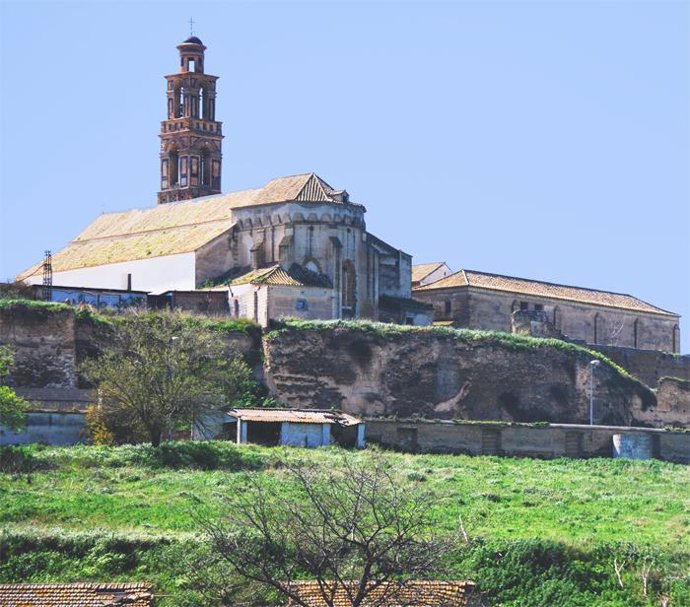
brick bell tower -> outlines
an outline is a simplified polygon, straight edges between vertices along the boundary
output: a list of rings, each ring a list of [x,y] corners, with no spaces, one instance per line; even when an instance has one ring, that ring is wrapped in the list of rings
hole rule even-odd
[[[215,120],[216,83],[217,77],[204,73],[204,52],[206,48],[198,37],[192,36],[176,47],[180,53],[180,73],[165,76],[167,83],[167,119],[161,122],[161,190],[158,194],[158,204],[191,199],[221,192],[222,123]]]

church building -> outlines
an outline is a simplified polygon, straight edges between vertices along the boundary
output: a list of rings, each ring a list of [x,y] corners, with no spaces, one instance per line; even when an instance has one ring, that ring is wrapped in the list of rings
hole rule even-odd
[[[433,305],[433,323],[438,325],[529,334],[544,337],[555,337],[597,346],[609,346],[676,353],[680,352],[680,317],[676,314],[657,307],[630,295],[470,270],[451,271],[447,264],[441,262],[414,266],[412,271],[413,297]]]
[[[205,73],[205,45],[194,35],[179,45],[179,72],[166,76],[167,119],[161,123],[160,190],[156,207],[102,214],[52,259],[52,284],[82,288],[135,290],[155,294],[206,289],[227,292],[227,311],[234,316],[251,318],[265,326],[270,319],[286,316],[310,319],[366,318],[408,324],[430,324],[431,305],[411,299],[411,256],[367,232],[364,205],[351,201],[347,190],[334,188],[314,173],[275,178],[259,188],[221,195],[222,123],[216,120],[216,77]],[[17,277],[29,283],[41,284],[40,263]]]

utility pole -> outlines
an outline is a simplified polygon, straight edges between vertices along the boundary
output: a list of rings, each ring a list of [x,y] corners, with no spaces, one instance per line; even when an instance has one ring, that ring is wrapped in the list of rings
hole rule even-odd
[[[590,426],[594,425],[594,369],[600,365],[600,360],[595,359],[590,362],[590,375],[589,398],[589,424]]]

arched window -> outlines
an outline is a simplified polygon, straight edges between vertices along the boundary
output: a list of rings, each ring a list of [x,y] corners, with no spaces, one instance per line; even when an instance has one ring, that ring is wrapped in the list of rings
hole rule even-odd
[[[674,325],[672,332],[672,353],[680,353],[680,329],[678,325]]]
[[[562,332],[562,313],[560,307],[556,306],[553,311],[553,324],[555,329]]]
[[[198,117],[202,119],[207,119],[207,110],[205,106],[207,102],[206,93],[202,86],[199,91],[199,110]]]
[[[356,277],[354,264],[349,259],[343,263],[342,270],[342,305],[343,309],[347,309],[351,314],[354,314],[356,303]]]
[[[175,117],[174,114],[174,102],[173,98],[168,98],[168,118],[171,119]]]
[[[321,271],[317,261],[313,259],[309,259],[304,265],[305,269],[317,273],[321,273]]]
[[[185,103],[185,87],[179,87],[178,98],[178,112],[176,116],[181,117],[185,116],[186,112]]]

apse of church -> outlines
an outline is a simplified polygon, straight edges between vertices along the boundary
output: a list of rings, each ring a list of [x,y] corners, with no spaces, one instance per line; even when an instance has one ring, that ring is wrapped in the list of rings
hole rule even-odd
[[[180,56],[180,65],[178,73],[165,76],[167,83],[167,119],[161,122],[161,190],[158,194],[158,204],[191,199],[221,192],[222,123],[215,120],[216,90],[217,77],[204,73],[205,47],[199,38],[192,36],[177,46]]]

